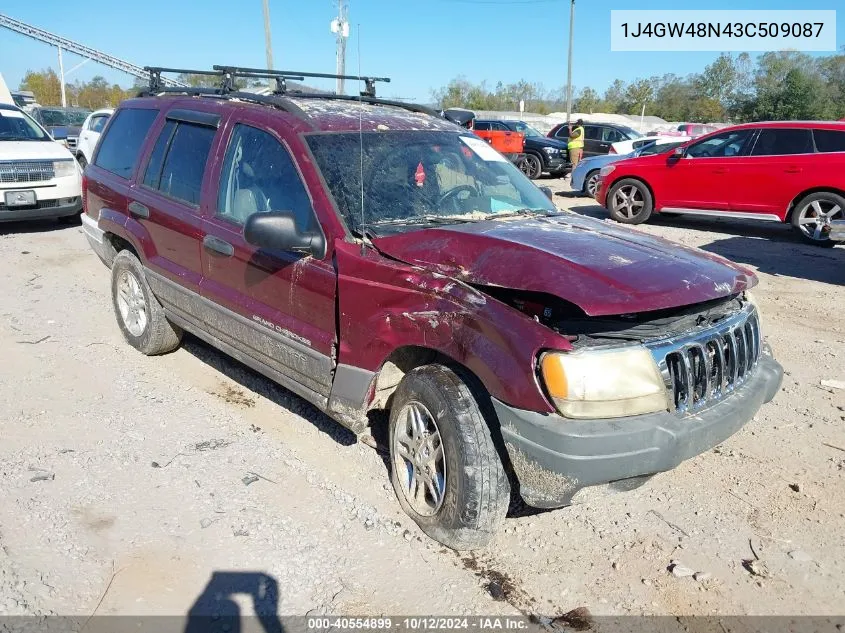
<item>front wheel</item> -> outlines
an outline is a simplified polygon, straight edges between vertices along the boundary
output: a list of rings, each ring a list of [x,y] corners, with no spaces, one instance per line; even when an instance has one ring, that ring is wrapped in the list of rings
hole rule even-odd
[[[829,238],[830,227],[833,220],[841,220],[845,215],[845,198],[832,192],[818,192],[807,196],[798,202],[792,216],[793,227],[798,230],[804,240],[817,246],[832,247],[836,243]]]
[[[543,168],[541,159],[537,156],[533,154],[527,154],[520,165],[520,167],[523,172],[529,179],[534,180],[540,177],[542,173],[542,168]]]
[[[489,427],[470,388],[456,373],[443,365],[429,365],[412,370],[402,380],[394,396],[390,417],[391,480],[400,505],[428,536],[455,550],[470,550],[485,546],[493,537],[506,514],[510,498],[510,489],[507,477],[492,440]]]
[[[643,182],[631,178],[621,180],[613,185],[608,192],[606,202],[612,218],[619,222],[627,224],[639,224],[648,220],[652,212],[653,206],[653,199],[650,192]]]
[[[595,198],[598,190],[599,176],[599,170],[593,170],[586,175],[584,183],[584,192],[590,197]]]

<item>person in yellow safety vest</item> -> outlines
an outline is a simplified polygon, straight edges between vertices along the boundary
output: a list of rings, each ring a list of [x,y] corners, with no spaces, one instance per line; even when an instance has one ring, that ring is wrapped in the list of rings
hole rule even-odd
[[[582,158],[584,143],[584,131],[582,119],[578,119],[575,123],[574,129],[571,129],[567,145],[568,152],[570,161],[573,169],[575,168]]]

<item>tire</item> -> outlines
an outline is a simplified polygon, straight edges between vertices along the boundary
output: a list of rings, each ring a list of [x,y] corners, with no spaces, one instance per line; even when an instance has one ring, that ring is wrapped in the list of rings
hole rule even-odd
[[[651,215],[653,208],[653,199],[651,193],[642,181],[631,178],[621,180],[613,185],[607,193],[606,204],[612,218],[621,223],[637,225],[647,221]],[[623,197],[628,202],[623,202]],[[626,196],[633,196],[632,199]]]
[[[829,238],[830,222],[835,219],[845,219],[845,197],[832,192],[818,192],[806,196],[796,203],[791,218],[792,225],[806,242],[823,247],[833,247],[836,243]]]
[[[153,294],[146,280],[141,263],[134,254],[126,249],[118,253],[112,264],[112,301],[118,324],[127,342],[145,355],[156,355],[170,352],[179,346],[182,335],[182,330],[168,321],[161,305]]]
[[[584,180],[583,193],[589,197],[595,198],[597,193],[599,173],[600,170],[591,170],[586,176]]]
[[[506,514],[510,499],[510,486],[504,469],[491,437],[490,428],[470,388],[456,373],[443,365],[429,365],[414,369],[404,376],[394,396],[390,414],[389,433],[391,480],[401,507],[429,537],[454,550],[470,550],[486,546],[497,531]],[[414,482],[422,486],[422,497],[412,494],[417,487]],[[416,474],[421,472],[430,472],[420,483]],[[427,461],[428,471],[422,471],[422,460]],[[439,446],[441,458],[437,457]]]
[[[84,155],[80,152],[77,157],[77,160],[79,164],[81,169],[83,170],[87,167],[88,163],[88,162]]]
[[[534,180],[538,179],[542,174],[543,170],[543,166],[541,158],[534,154],[526,154],[525,157],[520,166],[522,171],[529,179]]]

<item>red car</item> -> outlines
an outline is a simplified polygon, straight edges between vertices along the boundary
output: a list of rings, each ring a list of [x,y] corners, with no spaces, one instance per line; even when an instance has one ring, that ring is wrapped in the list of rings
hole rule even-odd
[[[458,550],[487,544],[505,517],[513,491],[532,506],[553,509],[590,497],[580,490],[605,483],[608,490],[628,490],[723,441],[746,423],[779,391],[782,371],[762,337],[760,319],[748,290],[757,283],[753,272],[719,257],[557,210],[547,195],[484,141],[423,107],[374,98],[351,102],[342,95],[254,95],[231,87],[162,89],[154,75],[147,97],[123,101],[108,123],[85,175],[83,228],[93,249],[111,269],[111,292],[117,324],[128,344],[147,356],[173,351],[186,330],[307,400],[361,437],[371,433],[370,410],[390,412],[383,432],[390,454],[391,480],[401,507],[433,538]],[[226,68],[219,78],[231,81],[236,71]],[[260,71],[261,77],[284,76],[283,71]]]
[[[726,128],[689,142],[670,153],[620,161],[602,168],[597,201],[609,209],[612,218],[622,223],[637,224],[647,221],[652,213],[683,214],[730,217],[778,222],[790,222],[806,240],[814,244],[832,246],[829,234],[831,220],[842,219],[845,212],[845,122],[753,122]]]

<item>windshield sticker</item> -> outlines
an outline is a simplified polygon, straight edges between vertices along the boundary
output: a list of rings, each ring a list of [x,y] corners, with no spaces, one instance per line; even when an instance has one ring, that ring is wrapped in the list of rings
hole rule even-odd
[[[489,162],[507,162],[507,159],[490,147],[486,142],[479,138],[466,136],[460,136],[460,140],[471,149],[483,160]]]
[[[414,178],[417,187],[423,187],[426,179],[426,174],[422,162],[420,162],[417,167]]]

